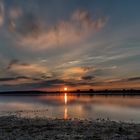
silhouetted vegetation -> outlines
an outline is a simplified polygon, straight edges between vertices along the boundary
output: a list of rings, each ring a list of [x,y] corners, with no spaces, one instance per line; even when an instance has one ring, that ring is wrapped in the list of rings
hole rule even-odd
[[[140,95],[140,90],[131,89],[127,90],[128,89],[116,90],[95,90],[91,89],[87,90],[81,90],[77,89],[79,90],[67,91],[68,92],[67,93],[75,95],[124,95],[122,96],[128,95],[132,96],[136,95]],[[0,92],[0,95],[19,95],[17,96],[23,95],[21,96],[26,95],[33,95],[33,96],[35,95],[36,96],[48,94],[62,94],[66,92],[66,91],[42,91],[32,90],[30,91],[12,91],[4,92]]]

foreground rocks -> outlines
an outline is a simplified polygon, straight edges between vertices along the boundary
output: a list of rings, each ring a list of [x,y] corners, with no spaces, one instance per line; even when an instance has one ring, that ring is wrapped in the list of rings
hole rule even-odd
[[[14,116],[3,116],[5,117],[0,117],[0,140],[79,140],[130,140],[140,140],[140,124],[125,123],[121,122],[117,122],[106,120],[95,120],[97,121],[84,120],[72,119],[74,120],[68,119],[70,120],[56,119],[32,119],[18,118]]]

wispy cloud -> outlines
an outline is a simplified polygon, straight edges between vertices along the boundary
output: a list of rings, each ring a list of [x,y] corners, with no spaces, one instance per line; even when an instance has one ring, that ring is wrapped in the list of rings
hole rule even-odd
[[[20,85],[26,83],[26,84],[31,83],[36,81],[36,79],[33,79],[29,77],[23,76],[18,76],[14,77],[10,77],[4,78],[0,78],[0,85]]]
[[[12,31],[18,35],[18,41],[19,45],[26,47],[32,47],[35,49],[42,49],[54,46],[61,46],[75,43],[87,38],[88,36],[102,28],[103,28],[106,23],[108,18],[104,16],[93,18],[91,14],[88,11],[84,10],[76,10],[70,17],[68,20],[60,20],[56,23],[53,23],[53,25],[48,25],[46,26],[47,23],[32,14],[27,15],[23,15],[20,19],[20,24],[16,25],[16,21],[13,21],[11,25],[13,25]],[[11,16],[17,16],[17,11],[12,11]]]
[[[9,18],[12,20],[16,19],[22,16],[22,12],[23,12],[21,8],[17,6],[13,6],[15,7],[11,7],[9,10],[9,14],[8,12],[9,16]]]
[[[4,21],[4,14],[5,14],[4,10],[4,6],[2,2],[0,2],[0,27],[3,25]]]
[[[128,77],[130,78],[117,79],[115,79],[107,81],[107,82],[112,83],[116,83],[125,82],[129,82],[140,81],[140,77]]]
[[[94,79],[96,77],[92,76],[83,76],[82,79],[85,80],[89,80],[90,81]]]
[[[140,87],[139,74],[140,69],[139,64],[140,51],[139,50],[139,33],[139,19],[137,14],[134,9],[131,15],[127,15],[127,7],[125,13],[121,14],[125,8],[117,7],[114,8],[120,8],[121,12],[111,11],[101,2],[75,2],[75,0],[65,1],[66,0],[58,1],[52,0],[51,3],[47,1],[31,0],[27,1],[19,0],[0,0],[0,86],[4,86],[4,89],[12,88],[17,89],[55,87],[66,84],[73,87],[84,88],[99,88]],[[109,4],[113,10],[114,6],[110,3]],[[95,11],[99,8],[102,11]],[[132,20],[130,22],[130,16]],[[121,20],[123,18],[126,20]]]
[[[36,64],[32,64],[20,62],[19,60],[13,59],[15,60],[11,60],[9,63],[7,67],[7,70],[11,71],[19,75],[29,76],[33,77],[31,76],[35,76],[37,77],[44,76],[45,78],[45,74],[47,78],[47,67],[42,65]]]

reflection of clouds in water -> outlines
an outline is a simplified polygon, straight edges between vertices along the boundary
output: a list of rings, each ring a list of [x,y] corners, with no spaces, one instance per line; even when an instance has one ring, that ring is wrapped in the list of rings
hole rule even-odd
[[[92,105],[99,104],[115,106],[124,106],[132,108],[140,108],[140,98],[138,97],[132,97],[114,96],[113,97],[107,96],[108,97],[102,96],[79,96],[81,97],[74,96],[70,96],[66,94],[62,95],[61,95],[55,96],[57,95],[38,96],[1,96],[0,99],[0,103],[6,103],[4,104],[16,102],[30,104],[38,104],[44,106],[42,105],[59,106],[57,105],[62,106],[64,105],[64,102],[69,102],[69,105]]]
[[[125,107],[124,106],[132,108],[140,108],[140,98],[138,97],[124,97],[122,96],[118,97],[118,96],[116,97],[112,96],[114,97],[107,96],[109,97],[99,96],[91,96],[93,97],[87,96],[79,96],[81,97],[74,96],[70,96],[66,94],[63,95],[57,96],[56,95],[38,96],[1,96],[0,99],[0,103],[6,103],[4,104],[10,103],[14,103],[16,102],[30,104],[34,104],[34,105],[38,104],[44,106],[42,105],[59,106],[57,105],[62,106],[64,105],[64,102],[69,102],[69,105],[87,105],[85,106],[89,105],[89,106],[97,104],[102,105],[121,106]]]
[[[87,111],[91,111],[95,108],[89,104],[90,105],[86,104],[82,106],[83,110]]]
[[[28,103],[22,103],[18,101],[16,102],[5,103],[7,104],[3,103],[1,103],[0,106],[0,111],[4,111],[5,110],[9,111],[18,110],[35,110],[36,108],[41,109],[43,109],[43,107],[38,104]]]
[[[51,117],[55,117],[62,118],[66,119],[71,117],[74,118],[99,118],[97,117],[116,119],[123,120],[127,119],[140,120],[140,98],[134,97],[124,97],[126,98],[120,97],[102,97],[92,96],[94,97],[82,96],[78,97],[74,96],[69,96],[68,94],[64,94],[61,96],[39,96],[41,97],[35,96],[8,96],[4,96],[0,98],[0,111],[9,110],[42,110],[46,109],[48,110],[45,115]],[[42,116],[40,115],[44,113],[43,110],[41,114],[41,112],[39,112],[35,114]]]
[[[125,107],[118,106],[102,105],[95,105],[94,110],[96,112],[96,116],[100,116],[102,118],[108,118],[117,120],[121,121],[119,120],[128,121],[132,120],[139,121],[140,123],[140,109],[128,108],[130,107],[123,106]]]

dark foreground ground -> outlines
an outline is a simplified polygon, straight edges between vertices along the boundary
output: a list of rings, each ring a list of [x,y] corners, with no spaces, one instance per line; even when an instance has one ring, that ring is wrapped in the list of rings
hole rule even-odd
[[[3,117],[0,117],[0,140],[79,140],[130,140],[140,140],[140,124],[125,123],[103,120],[90,121],[88,120],[79,120],[75,119],[73,120],[53,119],[31,119],[19,118],[12,116],[8,116]]]

